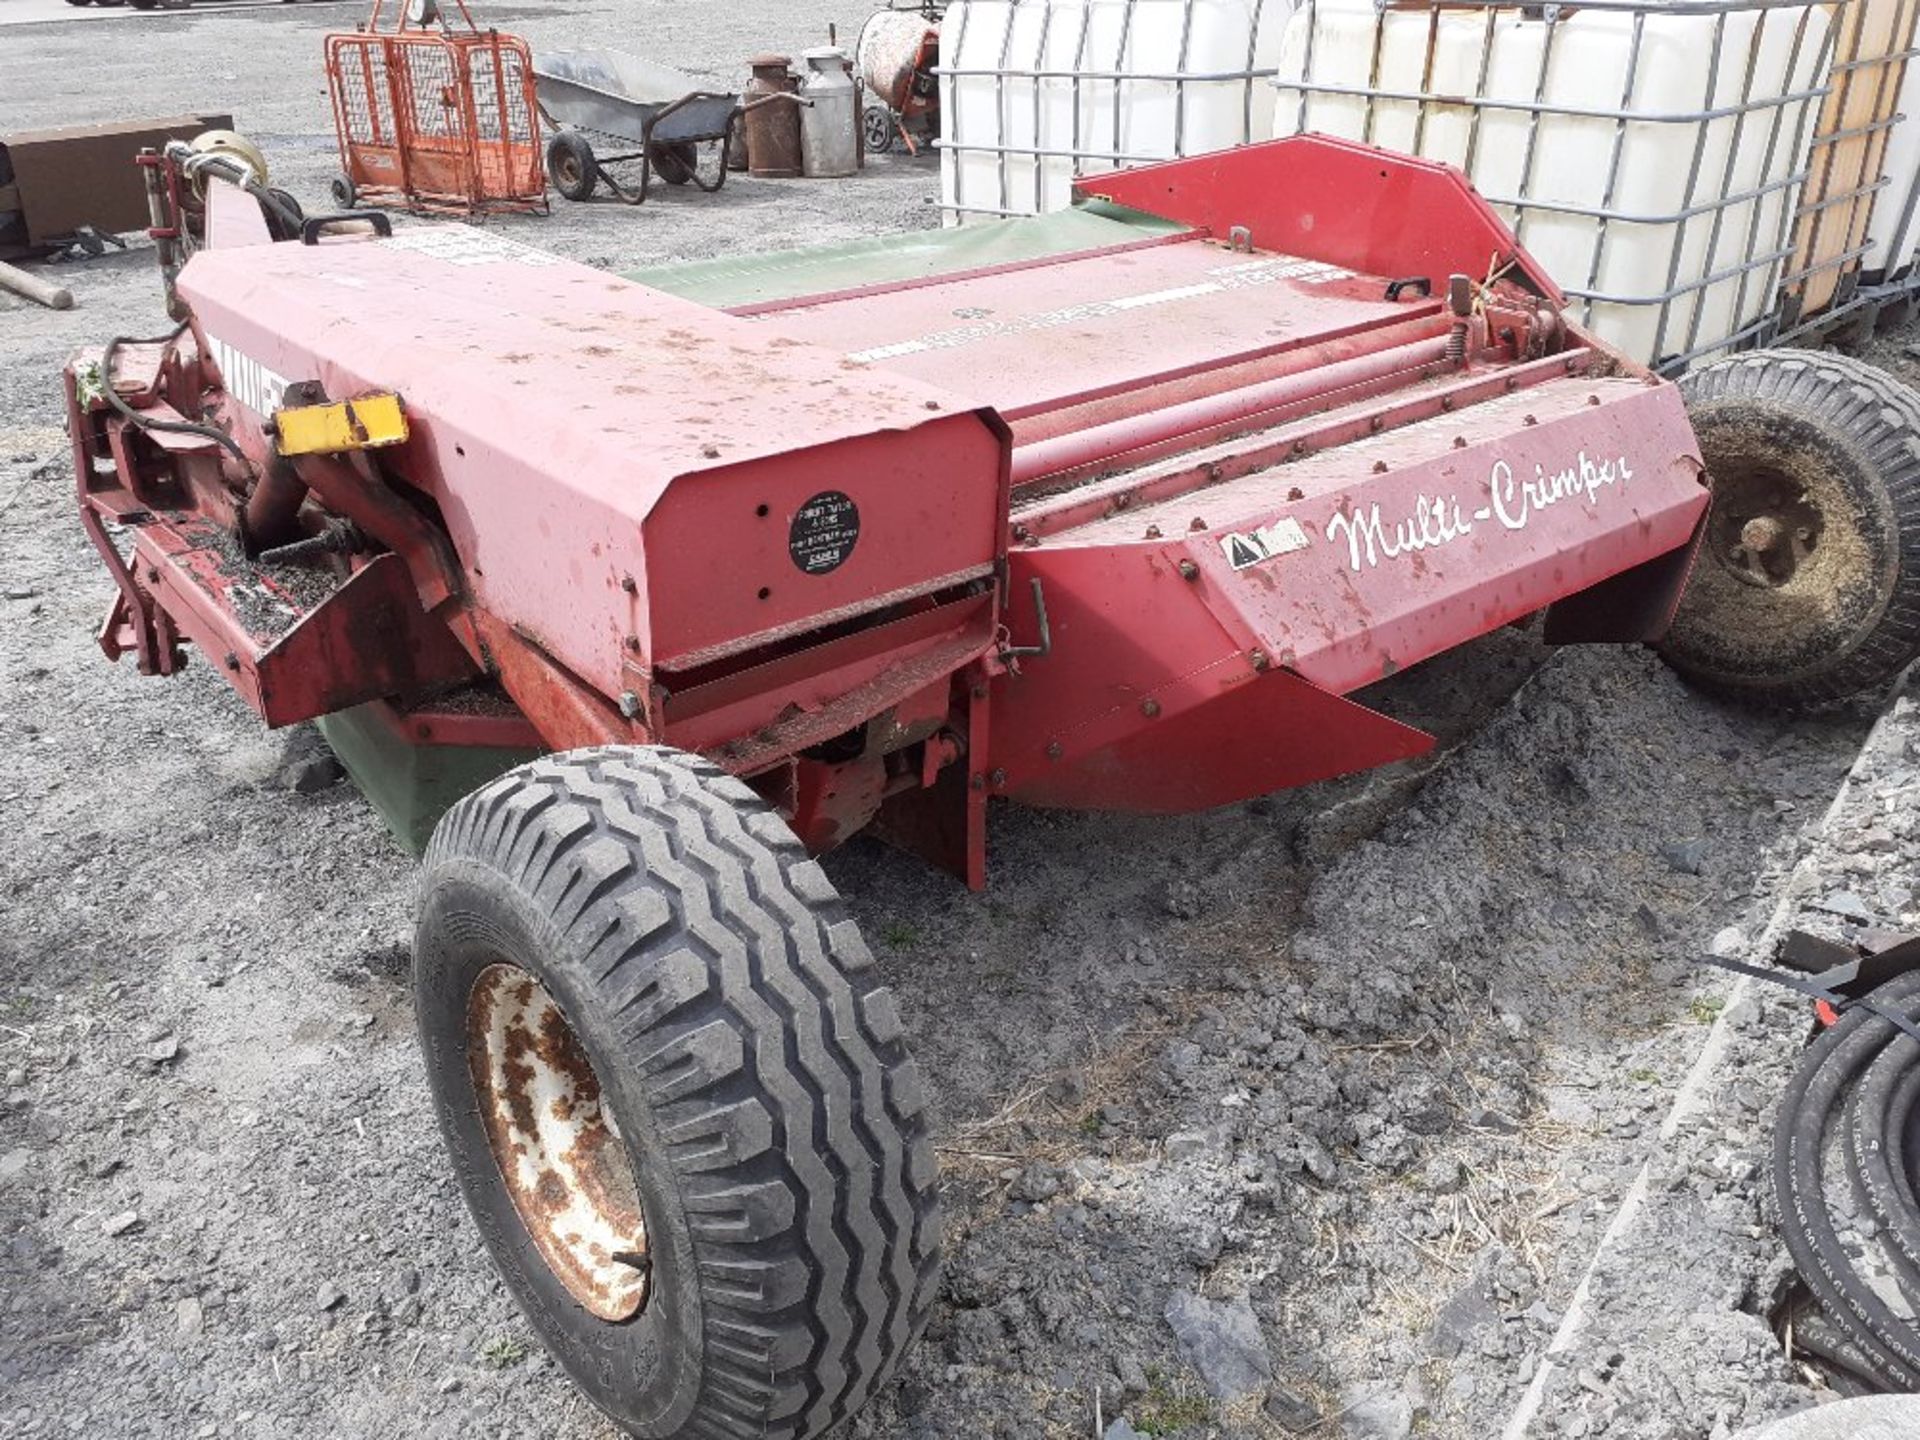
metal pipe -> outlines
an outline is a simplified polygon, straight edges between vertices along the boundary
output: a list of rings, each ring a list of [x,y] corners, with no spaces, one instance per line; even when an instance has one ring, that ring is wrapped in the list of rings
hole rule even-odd
[[[1436,337],[1446,321],[1431,301],[1408,306],[1408,315],[1298,343],[1277,342],[1247,351],[1221,353],[1210,361],[1141,374],[1123,383],[1058,397],[1036,405],[1003,407],[1001,413],[1011,428],[1016,448],[1121,420],[1310,371]]]
[[[1015,448],[1012,458],[1012,480],[1015,485],[1107,460],[1140,448],[1246,418],[1284,406],[1324,397],[1341,389],[1444,361],[1449,341],[1444,335],[1297,374],[1262,382]]]
[[[276,458],[265,468],[245,501],[243,516],[245,541],[254,553],[301,539],[303,535],[295,522],[309,489],[287,460]]]

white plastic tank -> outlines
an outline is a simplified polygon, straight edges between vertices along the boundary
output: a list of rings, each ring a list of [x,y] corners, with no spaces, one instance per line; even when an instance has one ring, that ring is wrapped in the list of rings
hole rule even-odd
[[[813,47],[802,53],[803,68],[799,90],[801,98],[809,103],[801,109],[802,174],[810,178],[840,178],[854,175],[858,166],[858,139],[855,84],[849,72],[847,55],[837,47]]]
[[[1901,279],[1910,272],[1920,248],[1920,164],[1920,55],[1909,59],[1895,108],[1901,117],[1889,133],[1882,169],[1888,183],[1875,194],[1868,226],[1868,247],[1862,259],[1863,277],[1870,282]]]
[[[1075,175],[1115,169],[1122,163],[1198,154],[1267,137],[1275,97],[1269,85],[1292,0],[954,0],[941,24],[942,203],[947,222],[990,215],[1040,213],[1066,207]]]
[[[1820,5],[1692,4],[1669,13],[1658,3],[1548,11],[1489,5],[1377,9],[1372,0],[1305,0],[1287,27],[1278,62],[1274,135],[1318,130],[1460,165],[1570,297],[1582,322],[1636,358],[1653,363],[1706,354],[1772,313],[1790,234],[1791,211],[1815,120],[1812,93],[1825,76],[1829,10]]]

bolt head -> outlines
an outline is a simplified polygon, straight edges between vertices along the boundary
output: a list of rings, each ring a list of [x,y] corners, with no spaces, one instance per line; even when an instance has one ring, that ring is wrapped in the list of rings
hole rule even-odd
[[[1745,549],[1765,554],[1775,551],[1786,539],[1786,527],[1775,517],[1762,515],[1748,520],[1743,526],[1740,533],[1740,544]]]
[[[639,715],[641,708],[640,698],[636,692],[629,690],[621,692],[618,698],[618,707],[622,716],[628,719],[632,719]]]
[[[1141,704],[1140,708],[1142,714],[1149,718],[1157,717],[1161,712],[1161,707],[1158,701],[1152,698],[1147,698]]]
[[[1182,578],[1188,581],[1193,581],[1198,579],[1200,572],[1196,563],[1190,559],[1182,559],[1178,564],[1178,572]]]

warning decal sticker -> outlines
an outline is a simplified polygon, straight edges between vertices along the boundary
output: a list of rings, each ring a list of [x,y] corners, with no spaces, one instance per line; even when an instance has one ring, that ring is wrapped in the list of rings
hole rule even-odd
[[[839,567],[851,554],[860,535],[860,521],[857,507],[850,497],[840,491],[826,491],[811,497],[797,511],[790,526],[789,550],[796,567],[806,574],[825,574]]]
[[[1298,521],[1289,517],[1281,519],[1266,527],[1243,533],[1231,532],[1221,538],[1220,545],[1231,568],[1237,571],[1291,552],[1306,548],[1310,542]]]

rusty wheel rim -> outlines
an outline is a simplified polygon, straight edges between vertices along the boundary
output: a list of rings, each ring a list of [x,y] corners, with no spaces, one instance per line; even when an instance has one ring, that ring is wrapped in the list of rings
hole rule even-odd
[[[626,1144],[618,1131],[585,1048],[548,992],[530,972],[511,963],[487,965],[475,979],[468,1003],[469,1066],[481,1118],[498,1171],[519,1218],[551,1272],[583,1307],[602,1320],[622,1321],[638,1313],[648,1299],[650,1271],[645,1224]]]
[[[1801,566],[1811,561],[1827,527],[1820,497],[1786,475],[1765,467],[1750,467],[1716,479],[1709,533],[1710,551],[1728,572],[1745,584],[1764,590],[1788,586]]]

